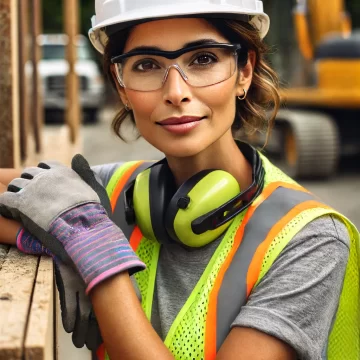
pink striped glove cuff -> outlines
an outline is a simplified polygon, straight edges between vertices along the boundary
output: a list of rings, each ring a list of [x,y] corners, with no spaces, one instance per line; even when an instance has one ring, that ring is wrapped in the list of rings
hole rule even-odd
[[[87,286],[86,295],[98,284],[108,278],[120,272],[128,271],[130,275],[145,268],[145,264],[135,254],[120,228],[113,223],[109,218],[104,208],[99,203],[88,203],[72,209],[64,213],[53,222],[50,227],[49,233],[55,237],[61,242]]]

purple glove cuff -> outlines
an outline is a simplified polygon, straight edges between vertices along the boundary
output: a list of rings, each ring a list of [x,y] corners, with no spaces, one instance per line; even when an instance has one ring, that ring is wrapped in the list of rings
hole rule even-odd
[[[16,247],[22,252],[27,254],[36,255],[42,255],[44,254],[50,256],[54,258],[54,257],[51,252],[42,245],[39,240],[38,240],[32,235],[23,228],[20,228],[16,237]]]
[[[56,237],[63,245],[66,251],[74,263],[87,286],[87,295],[95,285],[116,274],[125,271],[129,271],[130,275],[145,268],[144,264],[135,254],[120,228],[115,225],[109,218],[104,208],[99,203],[88,203],[70,210],[63,214],[52,223],[49,230],[50,234]]]

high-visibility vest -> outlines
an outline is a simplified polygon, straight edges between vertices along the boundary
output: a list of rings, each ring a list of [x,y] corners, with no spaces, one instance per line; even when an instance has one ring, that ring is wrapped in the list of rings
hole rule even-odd
[[[328,341],[327,358],[331,360],[358,360],[360,356],[360,334],[359,277],[360,257],[359,234],[354,225],[342,215],[326,205],[278,169],[262,156],[264,166],[266,173],[264,190],[249,208],[235,218],[228,229],[191,294],[173,322],[164,342],[176,359],[198,359],[213,360],[230,331],[230,327],[252,291],[265,275],[277,257],[293,237],[310,222],[323,215],[332,215],[341,219],[347,227],[350,238],[350,253],[336,316]],[[123,203],[123,189],[139,172],[148,167],[149,163],[140,161],[126,163],[115,172],[110,181],[107,188],[116,222],[130,240],[131,245],[147,268],[135,275],[142,297],[142,307],[150,322],[158,259],[161,245],[156,241],[144,238],[137,226],[129,226],[125,221]],[[98,357],[108,358],[103,348],[99,350]]]

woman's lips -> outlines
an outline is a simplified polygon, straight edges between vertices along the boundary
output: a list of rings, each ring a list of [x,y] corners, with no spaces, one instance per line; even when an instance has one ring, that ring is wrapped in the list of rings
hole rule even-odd
[[[174,117],[170,118],[167,119],[157,123],[157,124],[161,126],[166,130],[172,133],[179,134],[184,134],[190,131],[196,127],[202,122],[200,121],[206,118],[204,117],[197,117],[186,116],[178,118]]]

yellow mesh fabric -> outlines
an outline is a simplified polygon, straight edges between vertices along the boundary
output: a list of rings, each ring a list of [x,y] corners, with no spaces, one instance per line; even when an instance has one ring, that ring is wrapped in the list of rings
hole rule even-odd
[[[232,223],[191,295],[179,313],[169,331],[165,344],[177,360],[182,359],[199,360],[204,358],[205,328],[206,318],[210,294],[221,267],[233,246],[235,236],[245,214],[240,214]],[[328,354],[328,360],[352,360],[359,359],[359,327],[360,321],[359,316],[359,243],[357,230],[348,224],[349,229],[354,231],[344,284],[335,323],[329,339]],[[158,255],[160,246],[154,242],[143,238],[137,251],[138,256],[146,263],[147,269],[135,275],[142,295],[142,306],[148,318],[151,319],[151,309]],[[329,209],[316,208],[304,211],[293,219],[289,223],[272,242],[264,258],[258,282],[261,280],[277,257],[286,245],[301,228],[314,219],[325,214],[329,213]],[[295,184],[297,183],[270,163],[266,158],[262,156],[263,164],[266,172],[265,181],[265,186],[272,182],[279,181]],[[336,213],[330,210],[333,215]]]
[[[221,267],[234,244],[234,240],[237,230],[243,219],[244,214],[240,214],[233,222],[229,228],[226,235],[214,255],[203,275],[199,281],[190,297],[171,328],[165,343],[174,356],[176,360],[181,360],[185,359],[196,360],[204,359],[205,323],[210,293],[213,288],[215,281]]]
[[[276,182],[280,181],[285,182],[291,184],[297,184],[297,182],[292,179],[284,173],[279,169],[270,163],[268,159],[265,156],[261,155],[262,160],[263,162],[263,166],[265,170],[266,173],[264,186],[266,187],[269,184],[276,181]]]
[[[359,243],[357,230],[342,217],[332,210],[320,208],[315,208],[304,211],[289,222],[288,224],[271,243],[266,253],[262,264],[262,268],[256,285],[260,282],[280,253],[292,238],[308,223],[318,217],[328,214],[339,216],[341,220],[346,222],[351,238],[350,253],[343,286],[335,321],[328,341],[328,360],[358,360],[360,357],[360,349],[359,345],[360,339],[360,318],[359,261],[360,257],[359,250]]]
[[[359,345],[360,339],[359,329],[360,325],[359,292],[359,261],[360,257],[359,250],[359,237],[357,231],[349,222],[347,225],[350,233],[353,234],[351,242],[350,251],[345,277],[335,322],[329,338],[328,351],[328,360],[336,360],[340,359],[349,360],[358,360],[360,357],[360,349]]]
[[[318,217],[330,213],[338,217],[345,222],[348,228],[351,240],[350,252],[343,286],[335,321],[328,342],[328,351],[327,356],[328,360],[360,360],[360,301],[359,270],[360,266],[359,239],[359,234],[355,227],[347,221],[344,217],[332,210],[319,208],[315,208],[303,212],[290,221],[287,225],[272,242],[264,258],[259,278],[257,283],[262,279],[277,257],[291,239],[308,223]],[[287,176],[279,169],[273,166],[267,159],[263,157],[263,161],[267,176],[264,182],[281,181],[295,183],[292,179]]]
[[[153,282],[151,279],[156,271],[157,262],[159,251],[160,246],[157,242],[143,238],[141,241],[136,253],[139,257],[146,265],[146,269],[135,274],[135,277],[140,291],[142,296],[142,307],[146,315],[149,320],[151,319],[151,307],[153,298],[154,286]]]

